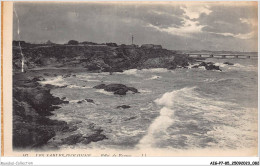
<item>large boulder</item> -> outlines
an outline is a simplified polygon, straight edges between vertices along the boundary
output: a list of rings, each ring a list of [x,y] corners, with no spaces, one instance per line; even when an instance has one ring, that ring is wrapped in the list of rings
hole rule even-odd
[[[104,84],[100,84],[98,85],[93,87],[93,88],[98,89],[103,89],[107,86]]]
[[[106,91],[110,92],[114,92],[114,94],[121,95],[126,95],[126,94],[128,91],[132,91],[134,93],[138,93],[138,90],[136,88],[132,87],[127,87],[126,85],[120,84],[112,84],[104,85],[106,84],[101,84],[96,86],[92,87],[94,88],[99,89],[104,89]]]
[[[110,92],[114,92],[121,89],[127,89],[127,86],[122,84],[108,84],[110,85],[105,85],[107,86],[103,89]]]
[[[114,90],[114,94],[121,95],[126,95],[127,91],[128,91],[127,88],[121,88],[123,89],[119,89],[115,91]]]

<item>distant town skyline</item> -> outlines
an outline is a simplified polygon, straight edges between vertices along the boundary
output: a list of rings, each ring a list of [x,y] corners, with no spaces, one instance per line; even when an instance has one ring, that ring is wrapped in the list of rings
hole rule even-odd
[[[57,2],[53,3],[47,2],[42,3],[38,2],[14,2],[13,27],[13,40],[22,40],[33,43],[43,43],[49,40],[55,43],[63,44],[71,40],[96,42],[97,43],[105,43],[112,42],[120,44],[132,44],[132,34],[134,37],[134,44],[140,45],[145,44],[157,44],[161,45],[165,48],[173,50],[210,50],[215,51],[219,50],[232,51],[257,51],[258,45],[258,31],[257,2],[196,2],[190,3],[184,2],[150,3],[124,3],[120,2],[116,3],[106,2],[101,3],[95,2],[67,3]]]

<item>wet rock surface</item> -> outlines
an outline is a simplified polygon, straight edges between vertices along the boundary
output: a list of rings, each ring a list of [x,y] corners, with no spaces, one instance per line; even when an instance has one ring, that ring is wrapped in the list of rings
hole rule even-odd
[[[69,127],[67,123],[63,121],[53,120],[50,119],[46,116],[52,115],[51,111],[61,108],[57,105],[63,104],[67,102],[60,99],[60,98],[52,96],[49,89],[40,85],[37,81],[45,80],[41,77],[35,77],[31,79],[25,76],[21,77],[14,76],[13,97],[13,148],[36,148],[41,146],[45,144],[52,138],[56,135],[56,131],[61,131]]]
[[[128,105],[127,105],[123,105],[115,107],[118,109],[120,108],[127,109],[132,107]]]
[[[94,88],[99,89],[104,89],[106,91],[110,92],[114,92],[114,94],[121,95],[126,95],[127,92],[130,91],[134,93],[139,93],[137,89],[133,87],[127,87],[126,85],[120,84],[112,84],[104,85],[106,84],[101,84],[96,86],[92,87]]]
[[[21,73],[17,74],[14,74],[13,79],[13,149],[19,149],[23,148],[30,149],[37,149],[42,148],[47,145],[49,149],[50,148],[58,149],[60,144],[61,145],[65,144],[70,145],[76,144],[80,142],[86,144],[103,140],[108,138],[102,133],[103,130],[95,126],[95,124],[91,124],[87,127],[89,132],[86,134],[74,133],[78,131],[78,127],[77,125],[82,123],[82,121],[76,120],[72,121],[68,123],[64,121],[50,119],[49,116],[53,115],[52,111],[60,109],[61,107],[60,105],[69,103],[69,101],[64,101],[66,97],[58,98],[60,97],[54,97],[50,92],[53,87],[43,86],[37,81],[45,81],[44,75],[52,76],[52,73],[47,73],[41,74],[44,76],[37,76],[36,77],[37,73]],[[85,102],[94,103],[94,100],[87,98],[80,102]],[[59,137],[63,135],[70,135],[64,138]],[[68,73],[65,77],[70,76]]]
[[[198,65],[196,65],[191,68],[198,68],[202,66],[207,70],[216,70],[223,71],[219,68],[220,67],[213,64],[215,63],[209,62],[202,62]]]

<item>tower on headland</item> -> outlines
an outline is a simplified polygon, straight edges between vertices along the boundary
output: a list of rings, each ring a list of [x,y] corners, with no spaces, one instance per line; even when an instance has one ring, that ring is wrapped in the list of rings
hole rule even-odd
[[[132,34],[132,46],[133,44],[134,36]]]

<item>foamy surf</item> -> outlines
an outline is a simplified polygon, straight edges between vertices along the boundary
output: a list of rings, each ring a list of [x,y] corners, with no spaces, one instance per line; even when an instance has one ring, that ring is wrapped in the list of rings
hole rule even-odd
[[[67,87],[67,88],[71,88],[80,89],[88,89],[93,87],[84,86],[70,85],[68,86]]]
[[[124,74],[129,75],[133,75],[137,76],[137,71],[139,70],[135,69],[128,69],[130,70],[126,70],[121,73]]]
[[[105,89],[99,89],[95,91],[98,93],[99,93],[107,95],[113,95],[113,92],[109,92],[104,90]]]
[[[160,79],[161,77],[162,76],[153,75],[152,77],[147,79],[147,80],[151,80]]]
[[[145,72],[158,73],[170,72],[169,71],[169,70],[165,68],[151,68],[149,69],[143,69],[140,71]]]
[[[146,89],[140,89],[139,92],[142,93],[151,93],[153,91]]]
[[[173,90],[175,91],[165,93],[161,98],[157,99],[154,101],[157,105],[162,106],[163,106],[160,110],[160,114],[153,122],[148,129],[148,131],[146,135],[140,140],[138,146],[137,144],[137,148],[143,149],[150,148],[156,148],[156,142],[159,141],[161,135],[167,135],[167,129],[174,123],[174,119],[173,117],[175,112],[173,108],[175,102],[178,102],[178,96],[181,95],[190,93],[195,87],[191,87],[193,88],[185,88],[178,90]]]
[[[56,77],[47,79],[46,81],[41,81],[40,83],[45,85],[48,84],[54,85],[57,86],[62,86],[66,85],[66,84],[62,76],[58,76]]]

